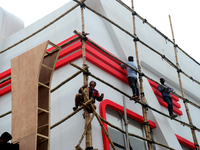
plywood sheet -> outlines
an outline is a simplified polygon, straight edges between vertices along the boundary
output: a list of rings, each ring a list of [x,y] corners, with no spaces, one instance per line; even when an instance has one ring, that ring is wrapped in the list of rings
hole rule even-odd
[[[48,41],[47,41],[36,47],[11,60],[11,67],[12,89],[12,130],[13,142],[22,139],[35,133],[36,133],[37,117],[38,86],[38,81],[41,63],[42,60],[46,50],[48,43]]]

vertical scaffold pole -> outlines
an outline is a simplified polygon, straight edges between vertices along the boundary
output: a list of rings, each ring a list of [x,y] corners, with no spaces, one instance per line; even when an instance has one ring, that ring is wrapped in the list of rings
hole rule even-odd
[[[82,56],[83,64],[83,68],[87,67],[86,61],[85,46],[85,41],[86,40],[82,39]],[[89,129],[86,133],[86,145],[85,143],[86,148],[88,147],[92,147],[90,136],[91,132],[91,124],[90,122]],[[84,13],[84,7],[85,6],[81,5],[81,13],[82,29],[82,33],[85,37],[85,28]],[[85,128],[86,128],[90,119],[90,114],[86,108],[84,113],[85,117]],[[88,84],[88,76],[87,74],[83,74],[83,76],[84,84]],[[89,97],[89,93],[88,88],[85,88],[85,92],[88,97]],[[84,101],[87,101],[86,97],[85,99],[84,97]],[[80,1],[83,3],[83,0]]]
[[[170,26],[171,28],[172,36],[174,44],[174,48],[176,63],[176,65],[180,70],[178,62],[177,51],[175,41],[173,29],[171,20],[171,16],[169,15]],[[196,150],[199,150],[199,147],[195,131],[195,129],[191,128],[191,131],[192,135]],[[192,121],[188,107],[187,103],[185,100],[184,103],[186,111],[187,116],[190,124],[193,125]],[[182,84],[180,73],[180,71],[178,71],[178,75],[180,88],[181,89],[182,97],[183,97],[185,98],[183,89]]]
[[[149,124],[148,119],[147,110],[145,106],[142,106],[143,116],[145,125],[145,129],[146,137],[147,138],[151,140],[151,137]],[[139,75],[140,88],[141,96],[141,100],[144,104],[145,102],[145,97],[143,87],[143,80],[141,75]],[[139,61],[138,51],[137,46],[137,42],[136,40],[134,41],[135,45],[136,56],[138,69],[141,73],[141,69]],[[135,19],[135,15],[133,13],[132,17],[133,15],[133,30],[135,37],[136,35]],[[147,142],[148,148],[149,150],[153,150],[153,146],[151,142]],[[134,10],[133,0],[131,0],[132,8],[133,12]]]

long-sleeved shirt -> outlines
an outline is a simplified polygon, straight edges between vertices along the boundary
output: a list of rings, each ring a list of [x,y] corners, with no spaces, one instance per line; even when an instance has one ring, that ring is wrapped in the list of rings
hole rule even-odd
[[[169,88],[169,92],[167,92],[168,90],[163,87],[159,85],[158,84],[158,89],[161,93],[163,98],[164,97],[167,96],[171,97],[170,92],[173,92],[174,90],[174,89],[166,85],[164,85],[164,86]]]
[[[101,97],[98,91],[99,90],[93,89],[92,90],[89,86],[88,88],[89,92],[89,99],[94,98],[94,100],[96,99],[98,101],[102,101],[103,99],[103,97]],[[82,93],[80,89],[79,88],[79,93]],[[95,103],[96,102],[94,102],[94,103]]]
[[[133,77],[137,78],[137,72],[129,67],[127,65],[126,71],[127,69],[127,77]],[[133,63],[135,62],[129,61],[127,62],[126,63],[136,69],[137,69],[136,65]],[[121,64],[121,67],[124,68],[125,68],[126,65],[125,64]]]

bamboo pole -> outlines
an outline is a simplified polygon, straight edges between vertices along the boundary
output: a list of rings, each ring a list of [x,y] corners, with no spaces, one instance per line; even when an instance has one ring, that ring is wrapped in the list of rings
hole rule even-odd
[[[82,71],[81,70],[79,71],[71,76],[71,77],[68,78],[55,87],[56,88],[51,89],[51,93],[58,89],[59,88],[72,79],[81,73]]]
[[[147,110],[145,106],[143,105],[142,104],[142,109],[144,122],[145,132],[147,139],[151,139],[150,129],[148,119]],[[143,86],[143,80],[141,75],[139,75],[140,88],[141,96],[141,101],[144,103],[146,103],[145,98]],[[137,44],[137,41],[134,41],[135,45],[135,50],[136,54],[137,66],[140,73],[141,71],[141,69],[139,59]],[[135,36],[136,34],[135,18],[134,15],[132,15],[133,19],[133,30]],[[149,150],[153,150],[153,147],[152,142],[147,141],[148,148]],[[134,10],[133,0],[131,0],[132,8],[133,12]]]
[[[84,108],[84,105],[81,106],[75,111],[70,114],[69,115],[58,122],[54,124],[49,128],[52,129],[59,125],[71,117]],[[88,101],[84,104],[87,105],[88,105],[95,100],[92,99]]]
[[[82,33],[84,37],[85,35],[84,36],[85,32],[85,28],[84,13],[83,2],[82,0],[80,1],[81,5],[80,3],[81,7],[81,17],[82,29]],[[82,39],[82,54],[83,68],[86,68],[87,67],[86,62],[85,44],[85,39]],[[86,133],[86,142],[85,140],[86,144],[85,143],[86,147],[86,148],[91,147],[92,147],[92,144],[90,138],[91,138],[90,134],[91,136],[91,129],[90,127]],[[87,109],[83,109],[86,111],[84,112],[85,118],[85,131],[86,129],[86,128],[90,119],[90,114]],[[85,84],[87,83],[88,85],[88,76],[87,74],[83,74],[84,85]],[[86,93],[87,97],[89,97],[89,93],[88,88],[85,88]],[[87,100],[85,96],[84,101],[88,101]],[[91,126],[91,123],[88,125]]]
[[[0,50],[0,54],[14,47],[30,38],[34,36],[35,35],[48,27],[63,17],[67,14],[69,13],[77,7],[80,5],[78,4],[75,5],[64,13],[49,23],[40,29],[30,35],[16,43],[1,51]],[[84,1],[86,0],[82,0]]]
[[[9,111],[5,113],[1,115],[0,114],[0,118],[1,118],[7,115],[12,113],[12,111]]]
[[[89,129],[90,127],[91,122],[93,119],[95,114],[93,113],[89,121],[88,120],[88,124],[85,129],[84,132],[83,132],[81,137],[76,147],[79,147],[84,137],[84,136]]]
[[[148,142],[154,143],[163,147],[173,150],[176,150],[172,148],[161,143],[154,141],[150,139],[145,138],[138,135],[132,133],[128,133],[129,135],[140,139],[143,140],[147,141]],[[112,127],[121,132],[125,134],[127,132],[114,125],[109,122],[101,117],[100,118],[101,120],[111,127]]]
[[[186,126],[190,128],[195,128],[196,130],[196,131],[200,132],[200,129],[192,125],[182,121],[175,118],[171,118],[171,117],[167,115],[162,112],[161,112],[154,108],[149,105],[147,105],[147,104],[140,101],[136,100],[131,96],[120,90],[107,82],[99,78],[91,73],[90,72],[90,76],[91,76],[97,80],[107,85],[120,93],[133,100],[136,102],[137,102],[142,105],[143,105],[148,108],[164,116],[170,118],[168,119],[174,120],[178,122],[184,126]],[[70,64],[78,69],[84,71],[82,72],[87,72],[87,71],[76,65],[72,63],[70,63]]]
[[[191,130],[192,135],[196,150],[199,150],[199,147],[195,131],[192,127]],[[190,124],[193,125],[192,119],[190,115],[189,109],[187,104],[186,102],[184,103],[185,107],[187,116]],[[186,97],[184,95],[183,86],[182,88],[182,83],[181,79],[180,72],[176,72],[178,73],[178,77],[181,91],[182,95],[182,97]],[[173,29],[170,15],[169,14],[169,18],[171,29],[173,41],[175,44],[175,41]],[[176,46],[174,46],[174,48],[176,63],[177,67],[179,67],[177,53]]]

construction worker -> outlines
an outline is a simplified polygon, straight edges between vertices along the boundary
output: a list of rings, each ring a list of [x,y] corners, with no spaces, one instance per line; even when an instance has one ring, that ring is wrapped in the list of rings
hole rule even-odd
[[[132,97],[139,99],[137,100],[141,99],[139,97],[139,91],[137,85],[137,72],[131,68],[127,66],[127,68],[125,64],[121,64],[122,69],[125,69],[126,67],[127,73],[127,79],[130,86],[132,90],[133,95]],[[128,59],[128,61],[126,63],[136,69],[137,69],[137,68],[133,61],[134,61],[134,57],[133,56],[129,56]]]
[[[168,104],[168,108],[169,114],[172,118],[174,118],[178,116],[175,114],[173,114],[173,105],[172,98],[170,92],[171,92],[175,91],[170,87],[169,86],[164,84],[165,82],[164,78],[160,78],[160,83],[167,88],[161,87],[163,86],[158,85],[158,90],[161,92],[163,100]]]
[[[81,106],[81,103],[84,103],[84,97],[81,91],[81,88],[84,89],[86,88],[87,86],[89,91],[89,99],[94,98],[94,100],[96,99],[98,101],[102,101],[104,97],[104,95],[102,92],[101,96],[98,91],[95,89],[96,83],[95,81],[92,81],[89,83],[89,88],[87,83],[86,85],[85,83],[79,90],[79,94],[76,94],[75,99],[75,107],[73,107],[74,112],[78,107],[79,106]],[[95,109],[96,109],[96,108],[95,104],[94,106],[95,100],[92,104]]]

